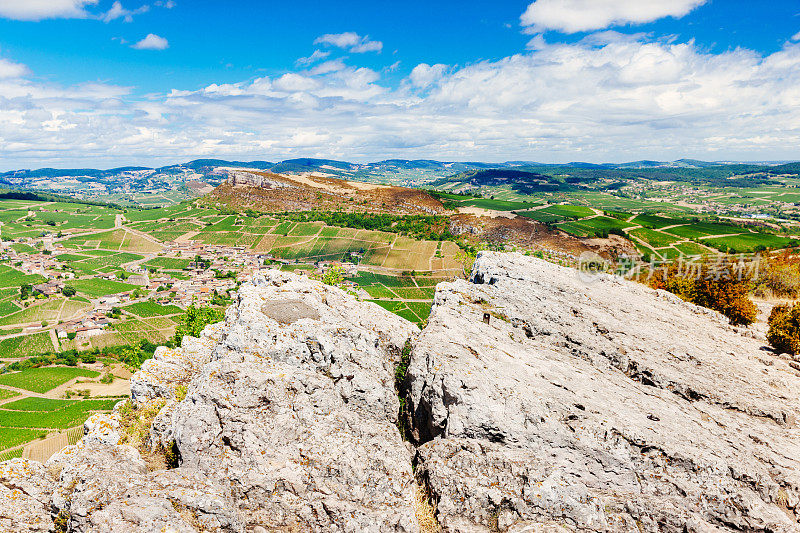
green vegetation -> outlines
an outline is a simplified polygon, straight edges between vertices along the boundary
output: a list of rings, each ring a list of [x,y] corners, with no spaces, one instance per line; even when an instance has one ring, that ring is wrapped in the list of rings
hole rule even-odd
[[[23,444],[30,441],[45,437],[48,431],[40,430],[13,428],[4,428],[0,430],[0,449],[5,449]],[[11,457],[3,457],[2,460],[8,460],[14,456],[21,457],[22,451],[20,448],[18,456],[15,454]]]
[[[15,396],[19,396],[20,393],[11,390],[0,388],[0,400],[3,400],[15,397]]]
[[[144,266],[160,268],[168,270],[182,270],[188,267],[192,261],[192,259],[184,258],[160,257],[156,257],[144,263]]]
[[[0,341],[0,357],[5,358],[16,358],[30,356],[49,352],[53,350],[53,344],[47,331],[38,333],[7,338]],[[0,383],[2,383],[1,376]]]
[[[71,427],[81,423],[94,411],[109,411],[120,399],[102,399],[100,400],[77,400],[73,401],[65,400],[66,404],[59,407],[54,405],[47,409],[31,410],[11,410],[6,406],[0,406],[0,427],[25,428],[40,428],[63,429]]]
[[[176,314],[183,313],[182,309],[174,305],[163,305],[150,301],[145,301],[143,302],[138,302],[124,307],[123,310],[127,312],[143,318],[172,315]]]
[[[766,233],[748,233],[734,236],[704,239],[700,242],[729,253],[749,253],[771,249],[776,249],[788,247],[794,247],[800,244],[797,240]]]
[[[11,287],[18,287],[25,284],[29,284],[31,285],[41,283],[46,280],[43,276],[37,275],[29,275],[19,271],[9,266],[0,264],[0,288]]]
[[[190,305],[180,324],[177,326],[175,336],[175,344],[180,345],[183,336],[187,335],[195,337],[199,337],[205,326],[224,320],[224,309],[207,306],[200,306]]]
[[[99,278],[94,278],[90,279],[80,279],[74,280],[70,283],[77,291],[91,298],[131,291],[138,288],[136,285]]]
[[[32,368],[17,372],[0,374],[0,385],[4,385],[27,390],[38,393],[44,393],[76,377],[96,377],[100,374],[95,371],[70,367],[43,367],[39,368]]]
[[[643,241],[653,247],[658,248],[669,246],[674,243],[678,242],[680,239],[661,232],[646,228],[640,228],[629,231],[629,234]]]

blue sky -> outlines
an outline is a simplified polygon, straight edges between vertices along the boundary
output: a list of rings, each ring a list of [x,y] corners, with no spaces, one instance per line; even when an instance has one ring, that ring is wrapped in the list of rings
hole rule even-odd
[[[799,134],[800,1],[755,2],[742,0],[652,0],[643,8],[639,0],[554,0],[485,2],[407,1],[402,3],[369,1],[305,2],[178,0],[0,0],[0,166],[7,168],[46,166],[106,166],[116,164],[157,164],[197,157],[272,159],[304,156],[367,160],[395,157],[467,160],[611,161],[695,157],[706,159],[798,159]]]

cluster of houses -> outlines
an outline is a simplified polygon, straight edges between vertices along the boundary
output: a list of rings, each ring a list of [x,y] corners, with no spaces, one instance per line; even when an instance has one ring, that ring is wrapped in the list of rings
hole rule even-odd
[[[197,262],[192,261],[187,268],[179,272],[164,270],[154,272],[143,261],[128,270],[132,273],[126,277],[125,282],[151,291],[150,299],[162,304],[175,304],[184,308],[192,304],[201,304],[210,302],[215,294],[224,295],[237,286],[237,280],[248,277],[259,270],[278,263],[293,263],[267,254],[255,252],[244,247],[202,244],[191,242],[166,242],[163,256],[174,258],[200,258]],[[48,280],[33,286],[34,292],[49,296],[59,294],[75,275],[63,269],[63,263],[57,259],[62,252],[69,252],[59,243],[51,240],[46,243],[46,250],[29,253],[18,253],[11,245],[14,241],[3,241],[2,258],[12,261],[17,268],[28,274],[40,274]],[[114,322],[112,309],[134,301],[134,290],[92,299],[92,308],[83,316],[58,324],[55,328],[57,337],[84,339],[103,334],[108,326]],[[297,272],[311,275],[321,275],[334,265],[344,267],[345,276],[357,275],[358,266],[353,263],[341,263],[330,261],[321,261]],[[93,276],[100,279],[120,280],[114,273],[98,273]],[[44,327],[31,325],[29,329]],[[217,276],[232,272],[233,275]]]

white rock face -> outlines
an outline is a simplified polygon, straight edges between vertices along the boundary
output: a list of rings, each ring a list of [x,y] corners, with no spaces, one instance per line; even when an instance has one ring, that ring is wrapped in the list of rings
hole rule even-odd
[[[516,254],[482,253],[476,262],[472,280],[439,285],[428,327],[420,334],[415,326],[373,304],[361,302],[338,289],[291,274],[272,272],[242,286],[223,323],[207,327],[198,339],[185,338],[180,349],[162,349],[132,378],[132,395],[142,411],[159,405],[148,436],[152,450],[173,449],[181,460],[178,468],[152,470],[137,449],[125,443],[129,412],[119,405],[113,413],[93,416],[84,424],[84,439],[54,455],[45,465],[20,459],[0,464],[0,531],[44,532],[54,530],[54,518],[70,532],[211,531],[232,532],[417,532],[414,475],[429,491],[444,532],[562,533],[567,532],[733,532],[784,533],[800,531],[800,376],[785,360],[766,349],[762,335],[729,326],[722,316],[642,286],[604,275],[586,282],[573,270]],[[402,440],[396,426],[400,407],[395,386],[395,368],[408,342],[414,347],[402,391],[415,446]]]
[[[399,407],[393,372],[406,343],[419,332],[417,327],[376,305],[359,301],[342,291],[295,275],[275,271],[242,287],[224,323],[207,327],[198,339],[185,337],[179,349],[160,348],[131,380],[134,400],[143,406],[164,404],[153,422],[149,441],[153,449],[176,447],[182,462],[179,468],[151,471],[137,449],[123,443],[123,416],[119,408],[113,413],[93,415],[84,425],[84,439],[54,455],[46,465],[22,461],[0,464],[0,499],[0,531],[50,531],[55,517],[72,532],[296,531],[415,532],[419,530],[415,516],[415,488],[409,451],[396,428]],[[177,387],[187,387],[186,398],[176,402]],[[16,517],[24,523],[14,530]]]
[[[226,332],[212,353],[211,360],[193,380],[186,400],[178,404],[171,416],[172,431],[185,467],[231,480],[231,488],[249,528],[262,527],[269,531],[290,526],[303,531],[416,531],[413,505],[414,489],[410,455],[395,426],[400,405],[394,387],[394,368],[404,345],[418,328],[373,304],[359,302],[342,291],[300,277],[277,273],[240,288],[238,303],[228,311]]]
[[[476,262],[471,282],[440,284],[429,324],[415,344],[408,377],[414,430],[419,441],[418,468],[438,503],[439,518],[446,531],[514,530],[554,521],[571,529],[595,531],[800,531],[794,512],[800,490],[799,375],[783,360],[763,349],[765,343],[731,327],[721,315],[683,302],[671,295],[605,275],[586,282],[573,270],[516,254],[482,253]]]

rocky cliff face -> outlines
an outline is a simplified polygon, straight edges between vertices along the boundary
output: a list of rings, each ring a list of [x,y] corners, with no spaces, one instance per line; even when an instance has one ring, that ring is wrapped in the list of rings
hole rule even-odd
[[[606,276],[582,280],[575,271],[519,255],[483,253],[476,263],[471,280],[439,285],[429,325],[423,331],[375,305],[358,301],[340,290],[289,274],[272,272],[243,287],[224,324],[209,326],[200,339],[186,339],[179,350],[160,349],[132,380],[133,403],[87,421],[84,439],[53,457],[44,465],[19,459],[0,464],[0,529],[12,531],[386,531],[403,532],[430,531],[727,531],[786,532],[799,530],[800,442],[797,426],[800,376],[750,331],[731,328],[720,315],[685,303],[668,294]],[[428,502],[434,506],[439,524],[431,523]]]

